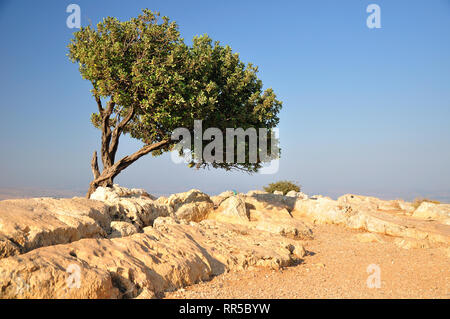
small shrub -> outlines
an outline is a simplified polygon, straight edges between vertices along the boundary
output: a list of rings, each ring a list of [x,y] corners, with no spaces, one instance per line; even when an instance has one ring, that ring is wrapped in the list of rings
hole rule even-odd
[[[267,192],[272,193],[275,191],[281,191],[285,196],[289,191],[293,191],[300,192],[301,188],[301,186],[293,182],[289,181],[280,181],[278,182],[269,184],[268,186],[263,187],[263,189]]]
[[[416,198],[413,202],[413,206],[417,209],[423,202],[427,202],[435,204],[442,204],[439,201],[427,199],[428,198]]]

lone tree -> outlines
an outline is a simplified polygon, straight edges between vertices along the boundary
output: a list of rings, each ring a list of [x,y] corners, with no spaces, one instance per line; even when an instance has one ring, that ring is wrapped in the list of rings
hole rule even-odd
[[[195,120],[203,120],[203,127],[215,127],[224,132],[226,128],[265,128],[271,131],[279,122],[277,115],[282,106],[271,89],[262,90],[263,84],[256,76],[257,68],[251,64],[245,65],[229,46],[221,46],[219,42],[214,42],[206,35],[194,37],[192,45],[188,46],[180,36],[177,24],[166,17],[159,18],[159,14],[146,9],[136,18],[123,22],[111,17],[106,18],[95,27],[87,26],[74,33],[74,37],[68,46],[71,62],[78,63],[81,76],[92,83],[92,93],[97,105],[97,112],[92,114],[91,119],[94,126],[101,130],[101,158],[103,169],[100,173],[96,152],[94,152],[91,163],[94,178],[87,193],[88,199],[98,186],[112,186],[114,178],[123,170],[144,155],[151,153],[156,156],[172,149],[177,142],[171,139],[171,134],[176,128],[183,127],[193,132]],[[201,160],[189,164],[193,167],[209,167],[242,170],[255,173],[262,165],[263,160],[259,158],[256,163],[247,160],[243,163],[216,162],[208,163]],[[143,148],[116,161],[119,139],[124,133],[144,142]]]

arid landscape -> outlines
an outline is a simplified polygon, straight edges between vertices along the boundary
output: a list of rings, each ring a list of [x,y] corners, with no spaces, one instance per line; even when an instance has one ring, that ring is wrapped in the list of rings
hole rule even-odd
[[[5,200],[0,202],[0,297],[5,298],[449,298],[450,269],[450,205],[425,202],[411,204],[400,200],[386,201],[371,197],[345,195],[336,200],[292,191],[285,195],[256,191],[241,195],[230,191],[211,197],[197,190],[157,198],[140,189],[126,189],[116,185],[112,188],[98,188],[91,198],[56,199],[48,198]]]

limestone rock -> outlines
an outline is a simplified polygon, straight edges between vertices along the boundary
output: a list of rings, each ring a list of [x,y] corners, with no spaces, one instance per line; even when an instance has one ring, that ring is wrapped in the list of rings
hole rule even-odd
[[[278,195],[283,195],[285,194],[281,191],[277,191],[277,190],[273,192],[273,194]]]
[[[300,243],[280,236],[256,230],[240,225],[226,224],[210,220],[206,220],[199,223],[184,221],[180,223],[169,217],[160,217],[154,221],[154,227],[145,227],[144,232],[127,237],[108,239],[86,239],[68,244],[40,248],[19,256],[13,256],[0,260],[0,297],[5,298],[129,298],[153,296],[165,291],[173,291],[179,288],[209,279],[213,275],[217,275],[227,271],[244,269],[255,266],[268,267],[275,269],[288,266],[298,262],[304,254],[304,249]],[[72,274],[68,270],[73,263],[79,270],[79,286],[70,288],[67,281]]]
[[[246,195],[249,196],[253,196],[257,194],[268,194],[268,192],[260,190],[250,190],[252,191],[248,191]]]
[[[414,217],[422,219],[428,219],[445,220],[449,218],[450,218],[450,204],[436,204],[428,202],[422,202],[418,208],[416,209],[412,215]]]
[[[215,207],[221,206],[220,205],[221,203],[230,197],[235,195],[234,191],[226,191],[216,196],[211,197],[211,199],[213,202]]]
[[[239,195],[230,197],[221,204],[218,209],[209,215],[207,218],[229,223],[244,225],[251,228],[268,232],[294,239],[313,239],[312,229],[303,222],[292,217],[288,209],[290,206],[286,204],[286,199],[295,201],[295,198],[291,198],[283,196],[276,195],[265,193],[267,194],[256,194],[252,196]]]
[[[247,221],[249,220],[249,214],[247,211],[245,201],[238,196],[231,196],[226,199],[220,204],[219,209],[221,210],[222,214],[232,217],[238,218]]]
[[[380,205],[381,200],[352,195],[347,195],[335,201],[325,198],[319,198],[315,200],[302,200],[296,202],[292,216],[299,219],[306,219],[319,224],[324,223],[339,224],[354,229],[360,229],[375,233],[379,233],[397,237],[411,238],[421,240],[427,240],[433,243],[450,243],[450,227],[441,222],[425,222],[409,216],[402,211],[395,209],[386,210],[386,206]]]
[[[26,252],[40,247],[68,243],[84,238],[92,238],[105,237],[109,231],[111,216],[110,208],[100,202],[81,198],[66,199],[36,198],[32,199],[6,200],[0,202],[0,257],[6,257]]]
[[[138,198],[142,197],[154,200],[157,199],[152,195],[148,194],[145,190],[141,189],[130,189],[123,187],[118,186],[120,185],[115,184],[112,188],[106,187],[98,187],[92,195],[91,193],[90,199],[94,199],[99,200],[105,202],[109,201],[113,201],[119,198]]]
[[[298,199],[308,199],[308,195],[305,194],[305,193],[293,191],[290,191],[285,195],[289,197],[294,197]]]
[[[168,216],[172,213],[172,209],[167,205],[155,200],[155,197],[140,189],[129,189],[115,185],[111,188],[105,187],[98,187],[95,192],[91,195],[90,199],[95,199],[101,201],[110,206],[114,212],[112,217],[116,221],[124,221],[132,223],[139,229],[152,224],[155,219],[160,216]]]
[[[246,203],[252,208],[258,210],[283,209],[287,209],[288,211],[292,211],[298,198],[268,193],[255,193],[250,196],[246,196],[245,199]]]
[[[411,249],[426,248],[430,248],[430,246],[428,242],[424,240],[420,240],[408,238],[397,238],[394,240],[394,244],[401,248],[406,249]]]
[[[111,222],[111,229],[112,231],[108,238],[114,238],[121,237],[130,236],[139,232],[139,229],[131,223],[119,221],[115,221]]]
[[[208,213],[214,209],[214,205],[208,195],[198,190],[194,189],[184,193],[180,193],[171,195],[168,199],[168,205],[172,208],[174,213],[177,218],[182,219],[189,221],[195,221],[197,222],[205,219]]]

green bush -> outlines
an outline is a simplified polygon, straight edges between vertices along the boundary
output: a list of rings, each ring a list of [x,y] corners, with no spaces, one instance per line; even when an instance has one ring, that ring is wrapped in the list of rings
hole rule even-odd
[[[293,182],[289,181],[280,181],[278,182],[269,184],[268,186],[263,187],[263,189],[267,192],[272,193],[275,191],[282,191],[285,196],[289,191],[293,191],[300,192],[301,188],[301,186]]]

